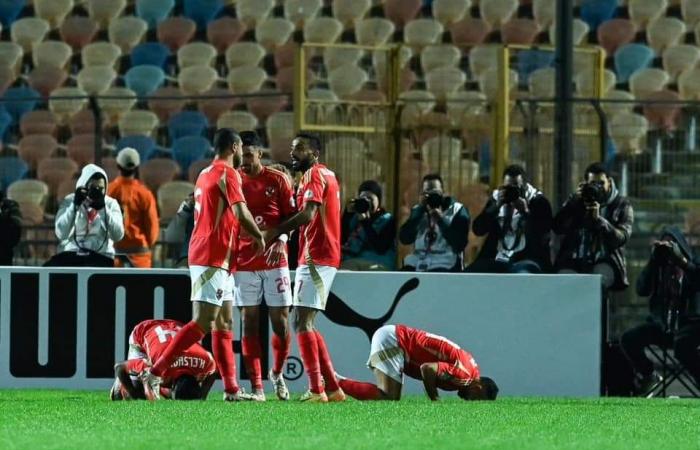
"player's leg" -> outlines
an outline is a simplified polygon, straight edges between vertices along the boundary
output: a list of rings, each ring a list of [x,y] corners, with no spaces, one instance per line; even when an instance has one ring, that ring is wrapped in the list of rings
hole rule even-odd
[[[273,383],[277,397],[281,400],[288,400],[289,394],[282,372],[286,360],[290,352],[291,342],[288,323],[289,307],[285,306],[283,307],[269,307],[269,314],[273,332],[272,334],[271,343],[273,351],[273,363],[269,375],[269,379]]]
[[[401,395],[402,388],[402,384],[377,369],[374,369],[376,384],[354,380],[348,378],[338,377],[338,382],[340,386],[346,394],[358,400],[366,401],[371,400],[399,400]]]
[[[300,355],[309,381],[309,391],[311,395],[302,399],[306,400],[326,402],[327,399],[323,385],[321,373],[316,335],[313,326],[314,319],[317,311],[316,309],[300,306],[295,306],[293,314],[294,327],[296,332]]]
[[[264,395],[262,379],[261,358],[262,349],[261,348],[259,332],[260,306],[246,306],[241,308],[242,319],[243,323],[242,352],[247,373],[251,382],[251,387],[254,393],[260,396],[264,401]]]
[[[233,350],[233,332],[232,328],[233,316],[233,301],[225,301],[215,319],[212,334],[212,345],[213,355],[215,360],[224,385],[224,400],[238,400],[238,394],[240,390],[237,382],[235,356]]]

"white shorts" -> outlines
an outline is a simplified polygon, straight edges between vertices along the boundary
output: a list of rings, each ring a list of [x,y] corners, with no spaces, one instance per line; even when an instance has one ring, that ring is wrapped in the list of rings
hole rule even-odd
[[[405,362],[404,351],[399,345],[396,333],[396,329],[395,325],[385,325],[377,330],[372,337],[370,354],[367,365],[370,369],[376,369],[399,383],[403,384],[403,370]]]
[[[282,267],[273,269],[257,271],[241,271],[234,273],[236,289],[234,305],[239,307],[260,305],[264,296],[266,305],[270,307],[287,307],[292,305],[292,295],[290,285],[290,275],[288,267]]]
[[[234,296],[235,284],[233,275],[226,270],[217,267],[197,266],[189,266],[191,282],[191,300],[209,303],[221,307],[224,301],[234,301]]]
[[[300,265],[295,272],[295,278],[293,302],[293,306],[301,306],[321,310],[325,310],[326,302],[334,279],[337,272],[336,268],[328,266],[316,266]]]
[[[133,335],[133,329],[129,336],[129,347],[127,356],[127,360],[136,359],[148,359],[147,355],[143,349],[135,342]]]

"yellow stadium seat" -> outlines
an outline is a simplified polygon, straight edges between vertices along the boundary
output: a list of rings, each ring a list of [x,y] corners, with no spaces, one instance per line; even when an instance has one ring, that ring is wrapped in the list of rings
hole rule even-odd
[[[358,44],[372,46],[380,46],[390,42],[395,30],[395,25],[389,20],[382,18],[373,17],[361,21],[356,25],[355,32]]]
[[[258,126],[258,121],[257,117],[249,112],[235,110],[237,111],[226,111],[217,119],[217,128],[230,128],[241,131],[248,130],[255,130]]]
[[[546,29],[553,24],[556,16],[556,5],[555,0],[533,0],[533,15],[540,28]]]
[[[401,124],[405,127],[412,127],[420,125],[422,116],[432,111],[436,105],[436,98],[434,94],[428,91],[420,90],[410,90],[400,94],[399,99],[401,106]]]
[[[594,74],[591,72],[580,72],[575,78],[577,93],[584,98],[591,98],[595,97],[595,83]],[[603,91],[601,94],[604,96],[609,90],[613,89],[617,81],[616,73],[611,70],[606,69],[603,74]]]
[[[167,181],[159,186],[157,190],[157,199],[160,221],[167,221],[175,216],[184,199],[189,195],[194,192],[195,185],[186,181]]]
[[[180,70],[178,77],[178,85],[181,93],[185,95],[200,95],[205,93],[211,89],[218,79],[218,73],[210,66],[196,65],[198,66],[190,66]]]
[[[322,0],[284,0],[284,10],[285,18],[291,21],[297,29],[303,29],[307,23],[316,17],[320,11],[322,6]]]
[[[518,0],[490,0],[486,1],[481,1],[479,5],[481,16],[491,27],[493,29],[499,29],[501,24],[508,22],[514,15],[519,5]]]
[[[498,56],[500,47],[496,45],[484,45],[472,48],[469,54],[469,65],[471,74],[473,79],[478,79],[481,75],[481,74],[490,69],[497,66]]]
[[[110,23],[108,29],[108,33],[109,41],[119,46],[124,54],[129,54],[133,48],[141,42],[146,34],[148,27],[147,22],[140,18],[132,16],[125,16],[113,19]]]
[[[694,45],[684,44],[668,47],[663,53],[662,59],[664,68],[674,81],[681,72],[696,66],[700,60],[700,48]]]
[[[404,43],[416,49],[421,49],[426,46],[433,44],[436,44],[442,41],[442,35],[444,30],[442,24],[436,20],[426,18],[413,20],[407,23],[404,29]]]
[[[308,20],[303,27],[304,40],[308,43],[324,43],[326,44],[335,43],[341,35],[343,28],[341,22],[336,19],[328,17],[321,17]]]
[[[82,63],[83,67],[98,66],[105,66],[114,67],[122,54],[121,49],[115,44],[107,42],[94,42],[87,45],[82,49],[81,54]]]
[[[265,49],[260,44],[253,42],[239,42],[231,45],[227,50],[225,56],[227,66],[230,70],[238,67],[247,66],[255,66],[259,65],[265,55]]]
[[[24,52],[22,48],[19,44],[12,42],[0,42],[0,66],[9,68],[15,75],[18,75],[21,69]]]
[[[253,29],[259,21],[261,21],[267,18],[274,7],[275,3],[275,0],[237,0],[236,5],[236,14],[239,19],[244,22],[249,29]]]
[[[263,84],[267,78],[266,72],[262,69],[256,66],[243,66],[232,69],[229,73],[227,79],[229,90],[235,94],[249,94],[257,92],[261,89]]]
[[[539,99],[553,99],[555,96],[556,69],[550,67],[538,69],[531,73],[528,80],[528,90],[531,97]]]
[[[63,87],[54,90],[51,94],[49,100],[49,109],[56,116],[58,123],[63,125],[67,124],[71,117],[84,108],[87,103],[87,93],[82,89],[75,87]]]
[[[434,18],[447,28],[451,23],[461,21],[465,16],[471,6],[471,0],[434,0],[432,3],[432,14]]]
[[[34,11],[36,16],[47,21],[51,29],[55,29],[60,27],[68,14],[73,8],[74,4],[73,0],[34,0]]]
[[[574,45],[584,45],[586,37],[590,29],[589,25],[585,22],[580,19],[575,18],[573,24],[573,39]],[[556,27],[554,23],[549,27],[549,40],[551,44],[556,45]]]
[[[371,0],[333,0],[332,7],[334,17],[343,23],[344,27],[350,29],[355,27],[356,23],[363,19],[371,7]]]
[[[500,85],[496,68],[492,68],[482,74],[482,75],[479,79],[479,87],[489,101],[497,101],[500,91]],[[514,70],[510,69],[509,72],[509,86],[511,91],[517,91],[518,79],[518,73]]]
[[[649,127],[647,119],[642,115],[631,113],[621,113],[612,117],[609,122],[609,134],[615,145],[618,152],[624,155],[630,155],[642,153],[644,149],[641,141],[646,135]]]
[[[213,66],[217,55],[216,49],[210,44],[203,42],[192,42],[181,47],[177,53],[177,62],[180,69],[192,66]]]
[[[324,64],[327,71],[331,71],[343,65],[349,64],[352,65],[357,65],[360,60],[364,55],[364,51],[356,48],[344,47],[332,47],[324,49],[323,56]]]
[[[137,135],[152,136],[154,131],[159,124],[159,120],[155,113],[151,111],[141,110],[130,110],[123,114],[118,123],[119,132],[122,137],[133,135]]]
[[[110,87],[103,95],[110,98],[98,98],[98,104],[102,110],[105,116],[105,119],[109,125],[117,125],[122,115],[131,110],[136,105],[136,93],[130,89],[125,87]]]
[[[113,19],[121,15],[127,4],[126,0],[88,0],[88,14],[92,20],[93,20],[98,24],[101,29],[106,29]]]
[[[43,41],[35,46],[32,53],[32,57],[34,66],[47,66],[56,67],[62,69],[66,68],[73,53],[72,48],[64,42],[60,41]]]
[[[336,120],[334,114],[337,110],[338,97],[331,89],[315,88],[313,89],[309,89],[306,95],[308,100],[315,101],[334,102],[332,103],[317,104],[313,103],[309,104],[306,110],[306,115],[308,120],[322,123],[329,120],[335,122]]]
[[[700,3],[695,0],[682,0],[681,6],[681,10],[683,19],[689,28],[693,28],[700,23]]]
[[[96,95],[104,93],[113,83],[117,77],[117,74],[111,66],[86,66],[78,73],[77,78],[78,87],[85,91],[88,95]]]
[[[628,9],[630,20],[632,20],[639,30],[646,29],[647,25],[665,14],[668,4],[668,0],[632,0],[628,5]]]
[[[31,53],[35,45],[44,40],[50,29],[49,23],[42,19],[35,17],[24,17],[12,23],[10,32],[12,41],[20,45],[22,48],[25,54]]]
[[[679,75],[678,80],[679,91],[682,99],[696,101],[700,100],[700,68],[694,67],[696,68],[687,69]]]
[[[434,94],[438,101],[444,101],[448,95],[461,89],[466,81],[466,76],[464,72],[458,68],[448,67],[443,67],[432,70],[425,75],[427,90]]]
[[[269,18],[257,23],[255,30],[255,40],[266,49],[271,52],[276,48],[288,42],[294,30],[294,24],[289,20],[282,18]]]
[[[31,203],[40,206],[45,206],[47,199],[48,201],[49,188],[47,184],[39,180],[33,179],[24,179],[13,182],[7,189],[7,197],[20,203]]]
[[[453,45],[445,44],[438,44],[425,47],[420,55],[421,66],[424,73],[426,73],[433,69],[441,67],[458,67],[462,54],[459,48]]]
[[[638,99],[643,99],[652,93],[664,89],[671,80],[670,75],[662,69],[654,68],[647,68],[636,71],[629,79],[630,92]]]
[[[613,100],[624,101],[627,103],[609,102],[601,102],[602,108],[608,117],[611,117],[617,114],[631,112],[635,105],[634,101],[635,99],[634,95],[627,91],[613,89],[609,91],[605,97],[606,100]]]
[[[332,91],[341,98],[347,98],[360,91],[368,80],[368,76],[366,72],[355,65],[347,64],[348,65],[343,65],[330,72],[328,78],[328,83]]]
[[[686,30],[686,26],[684,22],[679,19],[671,17],[660,17],[649,24],[646,31],[648,44],[657,54],[661,54],[667,48],[681,43],[685,36]]]

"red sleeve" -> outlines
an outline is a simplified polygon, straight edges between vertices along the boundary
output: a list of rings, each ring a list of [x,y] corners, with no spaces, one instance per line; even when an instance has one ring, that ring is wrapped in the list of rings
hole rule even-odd
[[[452,364],[444,362],[439,362],[437,373],[438,385],[443,389],[457,389],[470,383],[471,381],[471,376],[456,362]]]
[[[292,215],[296,212],[296,208],[293,187],[290,181],[284,176],[279,176],[279,202],[281,210],[283,217],[288,217]]]
[[[325,182],[319,170],[315,169],[310,169],[309,180],[304,186],[303,199],[303,206],[305,206],[307,202],[312,202],[322,204],[323,202],[323,196],[325,189]]]
[[[126,369],[130,375],[138,375],[146,369],[148,365],[145,359],[132,359],[127,361]]]
[[[224,193],[230,206],[241,202],[246,202],[242,190],[242,180],[239,173],[235,170],[226,168],[223,180],[223,187],[220,182],[220,187]]]
[[[143,321],[136,325],[132,333],[134,344],[138,345],[141,349],[145,349],[145,331],[148,321]]]

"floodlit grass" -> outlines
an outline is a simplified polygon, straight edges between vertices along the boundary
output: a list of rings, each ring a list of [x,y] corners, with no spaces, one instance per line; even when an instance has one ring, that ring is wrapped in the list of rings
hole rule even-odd
[[[451,396],[434,405],[422,397],[410,397],[398,402],[347,402],[343,404],[301,404],[295,401],[281,402],[224,404],[215,392],[207,402],[109,402],[107,392],[48,391],[44,390],[0,390],[0,449],[69,449],[118,448],[199,449],[222,448],[279,450],[296,449],[456,449],[479,448],[528,449],[700,449],[700,402],[692,400],[603,399],[599,400],[511,398],[485,403],[467,403]]]

